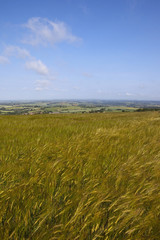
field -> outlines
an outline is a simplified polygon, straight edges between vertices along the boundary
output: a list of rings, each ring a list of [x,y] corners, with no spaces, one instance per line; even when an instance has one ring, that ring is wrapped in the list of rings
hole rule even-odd
[[[1,101],[0,104],[0,115],[26,115],[43,114],[72,113],[85,113],[108,112],[126,112],[143,111],[160,110],[160,102],[158,101],[119,101],[113,100],[115,101],[103,100],[74,100],[70,101],[64,100],[65,101],[59,101],[6,101]]]
[[[70,101],[72,102],[66,101],[62,102],[62,101],[58,102],[50,101],[52,102],[45,101],[43,102],[27,102],[29,103],[23,102],[19,102],[15,103],[9,102],[8,104],[4,104],[0,105],[0,115],[27,115],[40,114],[44,114],[51,113],[49,114],[64,113],[80,113],[101,112],[107,112],[105,111],[113,112],[132,111],[136,111],[138,108],[135,106],[128,106],[121,104],[116,106],[111,103],[107,104],[108,103],[96,102],[86,102]]]
[[[0,116],[0,239],[22,240],[26,239],[37,240],[130,240],[160,240],[160,112],[124,112],[80,114],[68,114],[13,116]]]

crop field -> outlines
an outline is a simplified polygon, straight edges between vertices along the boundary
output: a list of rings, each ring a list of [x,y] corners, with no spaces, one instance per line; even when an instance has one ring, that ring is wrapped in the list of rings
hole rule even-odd
[[[79,102],[74,101],[68,102],[70,101],[62,102],[63,101],[57,102],[51,102],[47,101],[45,102],[29,102],[25,103],[21,102],[16,102],[18,103],[12,102],[8,103],[8,105],[4,103],[1,105],[0,103],[0,115],[27,115],[42,114],[46,114],[51,113],[49,114],[62,113],[77,113],[108,112],[106,111],[113,112],[120,112],[124,111],[131,112],[135,111],[139,109],[140,108],[133,103],[133,106],[127,106],[127,102],[122,103],[124,104],[118,104],[116,107],[115,103],[109,102],[108,105],[106,101],[105,103],[101,102],[99,103],[98,101],[92,102]],[[158,105],[158,109],[160,109],[160,105]]]
[[[81,240],[160,240],[160,112],[128,112],[70,114],[38,115],[26,115],[0,116],[0,239],[7,240]]]

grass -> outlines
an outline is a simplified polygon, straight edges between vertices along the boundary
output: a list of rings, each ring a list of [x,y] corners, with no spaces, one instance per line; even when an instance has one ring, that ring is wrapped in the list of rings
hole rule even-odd
[[[159,146],[160,140],[160,112],[145,112],[143,113],[118,113],[41,115],[25,116],[0,116],[0,239],[8,240],[39,239],[46,240],[50,239],[55,240],[118,240],[160,240],[160,150]]]

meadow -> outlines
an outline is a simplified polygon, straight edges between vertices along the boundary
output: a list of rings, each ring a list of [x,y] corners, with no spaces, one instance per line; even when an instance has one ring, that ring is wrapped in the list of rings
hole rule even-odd
[[[69,114],[39,115],[28,115],[0,116],[0,239],[22,240],[26,239],[37,240],[142,240],[160,240],[160,112],[142,112],[114,113]]]

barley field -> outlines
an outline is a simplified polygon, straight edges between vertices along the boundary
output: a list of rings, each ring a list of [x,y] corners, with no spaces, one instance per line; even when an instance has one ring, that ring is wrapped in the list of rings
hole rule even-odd
[[[142,240],[160,240],[160,112],[145,112],[143,113],[109,113],[87,114],[67,114],[20,116],[0,116],[0,240],[22,240],[26,239],[37,240]]]

